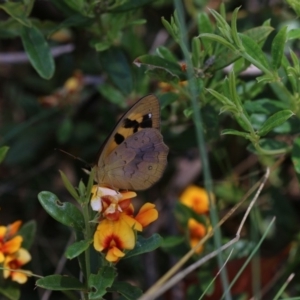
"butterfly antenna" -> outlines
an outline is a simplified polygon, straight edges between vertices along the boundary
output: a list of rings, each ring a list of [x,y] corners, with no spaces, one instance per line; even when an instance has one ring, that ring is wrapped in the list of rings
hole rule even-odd
[[[57,148],[53,149],[56,151],[59,151],[71,157],[76,160],[83,162],[86,166],[91,167],[91,164],[86,162],[86,161],[82,159],[79,157],[73,155],[61,149]]]

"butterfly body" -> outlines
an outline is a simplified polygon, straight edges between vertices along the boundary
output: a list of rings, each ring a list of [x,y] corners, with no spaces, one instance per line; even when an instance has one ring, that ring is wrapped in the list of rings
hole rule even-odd
[[[108,186],[115,189],[140,190],[147,189],[159,180],[166,166],[167,162],[168,147],[164,144],[162,136],[160,132],[160,108],[158,99],[153,95],[148,95],[135,103],[131,109],[123,116],[114,129],[102,148],[96,167],[96,178],[99,185]]]

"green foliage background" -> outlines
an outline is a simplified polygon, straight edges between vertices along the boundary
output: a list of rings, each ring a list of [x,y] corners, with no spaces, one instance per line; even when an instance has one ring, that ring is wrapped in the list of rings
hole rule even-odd
[[[52,191],[62,200],[74,202],[64,187],[58,170],[62,170],[75,186],[82,178],[86,183],[88,179],[82,170],[86,165],[54,149],[61,149],[94,164],[100,146],[124,110],[144,95],[154,93],[160,98],[162,112],[162,131],[166,144],[170,147],[169,164],[162,180],[148,191],[139,194],[137,204],[153,200],[160,209],[161,220],[146,232],[146,236],[156,232],[167,237],[165,247],[153,253],[129,259],[119,264],[119,277],[125,281],[131,281],[144,290],[149,287],[181,257],[188,249],[185,229],[180,229],[174,215],[180,220],[185,211],[175,206],[180,193],[188,185],[194,183],[212,190],[216,197],[216,216],[221,217],[246,194],[247,190],[261,177],[267,166],[274,167],[263,193],[252,213],[242,238],[236,247],[243,250],[234,253],[230,260],[248,257],[266,230],[271,217],[276,216],[276,224],[257,253],[257,257],[279,257],[288,248],[288,258],[276,284],[282,285],[288,275],[295,272],[295,278],[280,296],[285,297],[300,295],[299,274],[299,191],[300,155],[299,143],[300,89],[299,39],[300,35],[299,3],[291,1],[279,1],[272,5],[251,1],[228,1],[222,6],[219,2],[201,1],[176,1],[183,7],[174,14],[173,2],[160,0],[112,1],[61,0],[41,1],[26,0],[22,1],[1,1],[0,9],[0,145],[10,147],[0,167],[0,186],[1,226],[20,219],[26,222],[33,219],[37,222],[37,235],[31,251],[33,259],[30,267],[34,273],[44,276],[58,272],[78,277],[79,268],[75,260],[65,261],[63,257],[67,244],[72,242],[72,232],[46,214],[37,199],[38,193],[45,190]],[[194,275],[197,283],[201,277],[201,286],[191,284],[186,279],[182,291],[187,298],[199,297],[216,269],[217,263],[213,261]],[[83,88],[67,98],[62,84],[78,70],[82,72]],[[221,244],[234,236],[245,208],[222,227]],[[35,281],[33,277],[21,290],[21,299],[40,299],[45,290],[33,288]],[[41,99],[51,94],[60,104],[53,107],[43,105]],[[218,243],[214,240],[206,245],[204,255],[217,247]],[[266,295],[271,299],[279,290],[273,285]],[[52,299],[65,299],[66,295],[54,291]],[[201,148],[207,157],[199,157],[197,148]],[[251,64],[258,68],[254,71],[245,71]],[[203,132],[205,142],[199,138],[199,130]],[[182,23],[188,25],[185,36]],[[255,292],[259,293],[261,286],[257,283]],[[198,112],[201,112],[202,122],[198,122]],[[200,162],[203,167],[192,169]],[[213,185],[207,182],[211,175]],[[232,72],[227,69],[230,64],[233,68]],[[216,9],[209,12],[208,7]]]

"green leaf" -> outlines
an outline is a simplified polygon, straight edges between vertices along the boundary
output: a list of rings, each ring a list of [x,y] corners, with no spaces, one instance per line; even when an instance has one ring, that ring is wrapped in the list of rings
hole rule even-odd
[[[209,39],[209,40],[217,42],[230,49],[233,51],[235,51],[235,48],[233,44],[229,42],[224,38],[221,36],[215,34],[207,33],[202,33],[204,34],[200,34],[198,37],[202,39]]]
[[[299,137],[294,140],[292,151],[292,160],[295,170],[296,173],[300,174],[300,137]]]
[[[12,18],[10,18],[8,19],[0,22],[0,38],[4,39],[13,38],[19,37],[20,33],[20,30],[21,26],[19,22]]]
[[[93,241],[94,240],[83,240],[76,242],[69,246],[66,251],[65,254],[66,258],[71,259],[72,259],[78,256],[83,252],[88,249],[90,245]]]
[[[230,105],[228,106],[232,105],[233,107],[233,104],[231,100],[231,99],[228,98],[222,94],[212,89],[206,89],[206,91],[213,95],[216,99],[217,99],[224,105]]]
[[[101,41],[103,42],[98,42],[94,45],[95,49],[97,52],[101,52],[107,50],[111,47],[112,43],[113,42],[107,41]]]
[[[38,198],[43,208],[47,211],[49,215],[59,222],[63,224],[74,228],[77,230],[83,230],[85,226],[84,225],[84,220],[82,215],[80,211],[77,207],[70,203],[66,202],[60,202],[56,195],[50,192],[44,191],[38,194]]]
[[[10,282],[11,283],[6,283],[1,286],[0,287],[0,294],[4,295],[7,299],[12,300],[18,300],[20,297],[21,296],[19,287],[18,287],[14,284]]]
[[[63,182],[65,187],[74,199],[78,201],[79,203],[79,196],[76,190],[70,182],[65,174],[61,171],[59,171]]]
[[[93,19],[91,18],[86,17],[81,14],[77,13],[72,15],[66,19],[53,29],[51,31],[48,36],[50,36],[55,32],[63,28],[74,27],[80,27],[87,26],[91,26],[93,22]]]
[[[157,54],[160,56],[160,57],[169,61],[171,61],[177,64],[178,60],[176,56],[174,56],[174,54],[167,48],[163,46],[161,46],[156,49]]]
[[[0,148],[0,163],[2,163],[5,158],[7,153],[9,149],[9,147],[7,146],[3,146],[1,147]]]
[[[29,27],[31,26],[31,22],[30,21],[27,17],[26,12],[26,6],[21,2],[7,2],[4,4],[0,4],[0,9],[2,9],[13,18],[22,24]]]
[[[119,107],[124,109],[126,106],[126,102],[124,98],[124,95],[118,89],[111,85],[107,83],[105,83],[98,86],[98,89],[101,95],[110,102],[119,106]]]
[[[21,36],[23,45],[25,50],[32,65],[41,77],[45,79],[49,79],[53,76],[55,68],[54,61],[52,56],[48,45],[45,39],[40,30],[35,27],[30,27],[23,26],[21,29]]]
[[[222,130],[221,135],[232,135],[241,136],[247,139],[249,138],[249,133],[247,133],[239,131],[232,129],[224,129],[226,130]]]
[[[78,189],[80,197],[80,202],[84,200],[85,200],[86,193],[86,189],[85,185],[81,179],[78,186]]]
[[[77,290],[84,291],[85,289],[85,285],[77,279],[73,277],[68,276],[56,275],[50,275],[37,280],[36,283],[37,286],[45,289],[52,290],[62,291],[65,290]]]
[[[134,249],[126,253],[126,255],[124,259],[127,258],[145,253],[150,252],[158,248],[161,244],[163,240],[161,236],[158,234],[153,234],[150,238],[146,239],[141,236],[138,236],[136,244]]]
[[[300,37],[300,29],[292,29],[288,31],[287,34],[287,40],[299,39]]]
[[[161,246],[163,248],[172,248],[177,246],[185,242],[185,237],[183,236],[168,236],[163,238],[163,242]]]
[[[124,53],[121,49],[117,48],[111,48],[108,50],[104,51],[99,54],[100,61],[102,66],[104,70],[109,76],[113,83],[120,89],[123,94],[127,95],[131,93],[133,87],[131,70],[127,59]]]
[[[142,290],[135,286],[133,286],[130,284],[126,282],[120,282],[118,281],[113,283],[112,287],[107,290],[110,292],[116,292],[120,294],[125,298],[129,300],[132,300],[137,299],[143,294],[142,291]]]
[[[271,50],[271,55],[272,59],[271,63],[274,70],[276,70],[280,68],[282,60],[284,53],[284,49],[286,44],[287,34],[287,26],[283,26],[285,27],[282,27],[273,40]]]
[[[35,220],[31,220],[31,221],[25,223],[18,232],[18,235],[21,235],[23,238],[22,247],[28,250],[31,246],[34,241],[35,238],[37,225]]]
[[[86,1],[82,0],[68,0],[64,2],[72,9],[78,12],[79,12],[83,13],[84,11],[84,7],[85,3],[84,2]]]
[[[267,121],[263,124],[262,128],[258,131],[258,135],[260,136],[264,136],[265,135],[274,128],[279,126],[292,116],[295,114],[292,111],[288,110],[283,110],[276,113],[267,119]]]
[[[201,47],[202,49],[200,40],[196,37],[195,36],[192,40],[192,61],[194,68],[199,68],[201,67],[203,63],[202,62]]]
[[[112,13],[120,13],[132,10],[137,9],[148,4],[155,2],[155,0],[130,0],[121,5],[119,5],[115,8],[109,9],[108,11]]]
[[[279,151],[279,150],[283,152],[288,150],[288,145],[284,142],[276,140],[264,138],[259,140],[259,144],[261,148],[267,151],[274,150]],[[252,152],[256,154],[259,154],[256,150],[252,144],[250,144],[247,148],[247,150]]]
[[[172,77],[174,77],[180,80],[184,80],[186,79],[186,75],[182,70],[179,64],[172,61],[170,61],[161,57],[152,55],[142,55],[144,56],[140,56],[134,60],[134,64],[138,66],[139,68],[142,64],[146,66],[150,69],[158,69],[162,70]]]
[[[265,55],[258,44],[251,38],[248,36],[244,34],[238,34],[242,42],[242,44],[247,54],[248,55],[255,59],[258,62],[266,68],[270,69],[270,66],[267,60]],[[244,58],[247,59],[247,57]],[[256,66],[259,67],[259,66],[260,65]]]
[[[96,172],[96,168],[92,168],[92,169],[89,175],[88,183],[86,189],[86,194],[87,192],[86,198],[87,199],[85,199],[87,204],[89,203],[91,196],[92,189],[94,182]]]
[[[208,70],[213,71],[218,70],[227,66],[235,61],[240,58],[240,54],[239,51],[232,51],[232,49],[230,49],[223,47],[219,47],[219,50],[215,54],[216,58],[215,63]],[[260,26],[251,29],[244,32],[244,34],[251,38],[261,47],[269,35],[274,29],[272,27],[268,26]]]
[[[113,283],[117,275],[117,273],[114,267],[107,266],[103,266],[95,276],[95,274],[91,274],[88,280],[89,288],[93,291],[89,293],[89,299],[98,299],[105,295],[107,293],[106,289],[112,286]]]
[[[292,8],[296,13],[298,16],[299,18],[300,14],[300,4],[298,0],[286,0],[286,1]]]
[[[266,98],[262,98],[254,101],[250,101],[250,100],[245,101],[243,105],[245,109],[246,109],[248,113],[261,113],[266,115],[270,115],[284,109],[287,109],[288,107],[287,103],[284,103],[280,101]]]
[[[207,13],[201,12],[200,12],[197,19],[198,23],[198,31],[201,35],[203,33],[207,33],[212,34],[214,31],[212,25],[212,24]],[[213,54],[212,50],[213,51],[212,43],[209,42],[205,39],[202,40],[202,41],[206,54],[212,55]]]

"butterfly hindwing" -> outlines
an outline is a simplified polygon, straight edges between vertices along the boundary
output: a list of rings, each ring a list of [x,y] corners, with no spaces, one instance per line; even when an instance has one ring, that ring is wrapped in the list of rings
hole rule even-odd
[[[159,180],[166,166],[167,162],[168,147],[164,144],[162,135],[159,130],[160,124],[160,109],[158,99],[153,95],[149,95],[138,101],[120,120],[107,140],[99,157],[97,165],[97,180],[100,185],[105,185],[117,189],[124,189],[143,190],[148,188]]]

